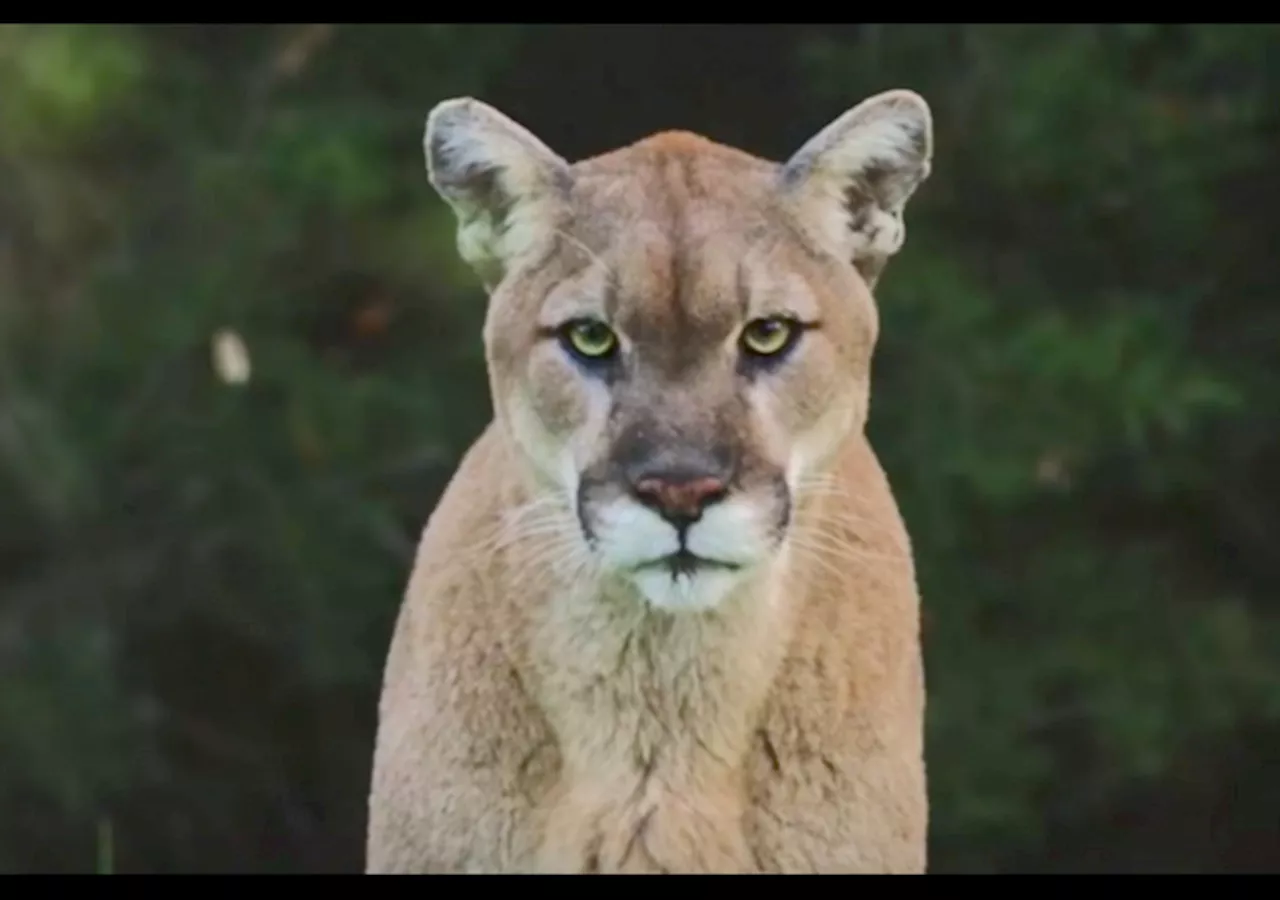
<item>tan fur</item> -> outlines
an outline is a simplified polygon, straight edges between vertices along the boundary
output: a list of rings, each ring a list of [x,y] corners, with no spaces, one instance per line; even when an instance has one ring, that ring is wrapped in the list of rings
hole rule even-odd
[[[900,220],[905,197],[928,173],[927,107],[913,94],[898,92],[862,104],[852,150],[834,123],[783,168],[687,133],[665,133],[570,167],[510,120],[472,100],[440,106],[427,131],[433,181],[459,213],[462,249],[493,289],[484,333],[496,418],[465,457],[427,524],[387,659],[370,799],[368,872],[922,873],[926,865],[927,800],[923,748],[924,690],[915,577],[906,533],[887,481],[863,433],[877,320],[869,285],[902,239],[876,242],[874,232]],[[595,479],[584,503],[602,510],[618,493],[606,461],[641,428],[656,434],[656,455],[679,443],[730,446],[740,461],[735,489],[754,510],[771,510],[780,483],[790,487],[790,515],[778,541],[709,609],[672,611],[647,604],[628,579],[603,568],[585,544],[569,487]],[[588,380],[539,329],[588,312],[613,324],[635,366],[614,384]],[[782,311],[820,322],[781,367],[751,382],[737,369],[735,338],[745,320]],[[880,117],[905,108],[925,129],[898,193],[876,193],[901,142],[876,143]],[[489,173],[483,192],[471,188],[476,172]]]

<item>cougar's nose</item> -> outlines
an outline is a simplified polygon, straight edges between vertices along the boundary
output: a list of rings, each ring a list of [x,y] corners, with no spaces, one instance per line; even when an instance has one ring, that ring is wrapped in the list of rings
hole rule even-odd
[[[672,467],[660,469],[641,469],[631,480],[631,489],[637,499],[678,527],[697,521],[708,506],[722,499],[728,491],[727,478],[724,473],[701,467]]]

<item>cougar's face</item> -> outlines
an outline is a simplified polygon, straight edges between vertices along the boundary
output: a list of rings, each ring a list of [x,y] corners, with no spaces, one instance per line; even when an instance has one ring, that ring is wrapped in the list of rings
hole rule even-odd
[[[793,505],[809,478],[865,413],[867,368],[875,329],[874,309],[855,275],[838,278],[755,212],[725,208],[690,210],[671,202],[664,215],[628,216],[616,210],[607,220],[628,223],[622,228],[585,227],[563,235],[543,260],[495,297],[488,330],[491,368],[500,410],[516,441],[573,515],[585,550],[608,576],[630,583],[650,605],[671,611],[715,608],[743,578],[773,561],[793,527]]]
[[[559,501],[576,547],[610,577],[631,584],[651,605],[675,611],[715,608],[749,574],[770,563],[789,540],[798,546],[797,501],[845,436],[864,422],[876,315],[868,287],[904,240],[904,204],[930,172],[932,123],[926,102],[911,91],[892,90],[868,99],[833,120],[780,166],[687,133],[664,133],[571,166],[522,126],[477,100],[461,97],[438,104],[428,118],[424,143],[431,182],[458,215],[458,248],[492,292],[484,338],[497,419],[543,482],[545,498]]]

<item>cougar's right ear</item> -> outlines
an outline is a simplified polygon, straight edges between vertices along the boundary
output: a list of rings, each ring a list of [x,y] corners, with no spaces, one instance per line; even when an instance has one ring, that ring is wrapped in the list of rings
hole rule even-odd
[[[870,286],[874,286],[888,259],[901,249],[905,236],[904,208],[922,182],[929,177],[933,146],[932,117],[925,99],[910,90],[890,90],[863,101],[827,126],[796,152],[781,170],[784,193],[800,221],[830,248],[853,262]]]
[[[457,243],[461,256],[476,270],[487,289],[493,290],[514,261],[557,224],[571,183],[570,165],[523,127],[488,105],[471,98],[456,98],[439,103],[427,117],[424,144],[429,179],[434,188],[452,207],[458,219]]]

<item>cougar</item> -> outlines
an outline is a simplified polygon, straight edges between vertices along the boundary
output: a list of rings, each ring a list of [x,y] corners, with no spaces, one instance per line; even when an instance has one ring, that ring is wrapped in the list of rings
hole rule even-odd
[[[903,206],[931,170],[932,128],[929,107],[917,93],[897,89],[868,99],[836,118],[781,165],[687,132],[665,132],[572,165],[512,119],[471,97],[443,101],[428,115],[424,140],[429,181],[457,215],[459,253],[475,269],[489,296],[483,338],[494,419],[468,451],[425,527],[386,660],[373,762],[366,863],[368,873],[924,873],[928,803],[923,747],[925,697],[916,578],[906,527],[865,432],[878,315],[872,291],[887,261],[904,244]]]

